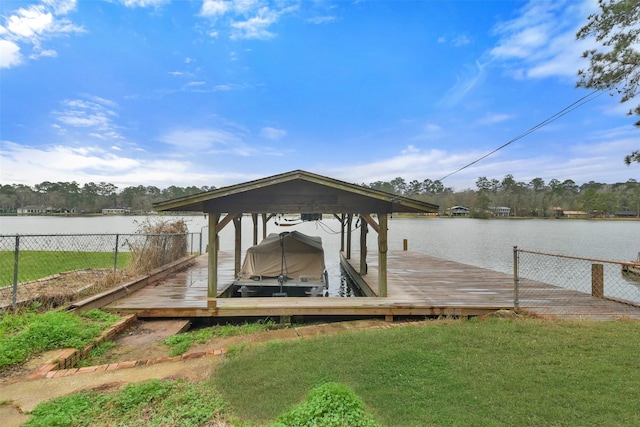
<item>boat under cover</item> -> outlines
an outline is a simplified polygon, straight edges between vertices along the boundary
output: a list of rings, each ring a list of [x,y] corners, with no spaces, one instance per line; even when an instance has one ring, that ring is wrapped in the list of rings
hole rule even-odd
[[[234,282],[234,294],[239,293],[242,297],[253,296],[323,296],[328,286],[327,275],[321,238],[317,236],[309,236],[297,231],[278,233],[271,233],[262,242],[249,248],[246,253],[239,276]]]

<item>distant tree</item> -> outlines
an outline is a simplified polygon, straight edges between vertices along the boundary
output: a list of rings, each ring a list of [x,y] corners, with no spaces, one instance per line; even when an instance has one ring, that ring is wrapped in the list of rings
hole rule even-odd
[[[635,97],[640,91],[640,43],[640,0],[599,0],[600,12],[589,16],[587,24],[579,30],[576,36],[578,40],[594,36],[596,41],[602,44],[601,50],[593,49],[584,52],[583,57],[590,60],[589,70],[578,71],[579,80],[576,86],[593,89],[613,91],[622,96],[621,102],[625,103]],[[633,162],[640,162],[640,150],[636,150],[623,159],[628,166]],[[640,104],[629,111],[629,115],[635,115],[640,116]],[[640,119],[634,124],[640,127]]]
[[[413,180],[408,184],[406,192],[407,197],[408,196],[414,196],[418,195],[422,193],[422,183],[417,180]]]
[[[407,187],[406,181],[401,177],[397,177],[390,182],[390,183],[393,189],[393,193],[401,195],[405,194]]]

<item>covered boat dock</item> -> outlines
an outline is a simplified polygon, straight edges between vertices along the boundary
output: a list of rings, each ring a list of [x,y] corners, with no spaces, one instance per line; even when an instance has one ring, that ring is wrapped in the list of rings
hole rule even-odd
[[[208,283],[207,298],[214,298],[218,295],[219,275],[219,232],[231,222],[235,227],[234,278],[241,272],[242,242],[241,218],[246,214],[250,214],[253,220],[253,244],[257,245],[259,234],[258,218],[262,218],[262,239],[267,237],[267,222],[281,214],[333,215],[341,222],[341,250],[346,260],[351,260],[352,244],[351,228],[355,216],[360,217],[359,258],[358,274],[362,276],[367,275],[367,235],[369,227],[378,233],[377,258],[377,296],[386,298],[388,281],[387,262],[388,246],[387,242],[388,216],[393,213],[416,213],[421,214],[436,213],[439,206],[428,203],[372,189],[300,170],[278,175],[155,204],[154,208],[158,211],[191,212],[204,212],[208,217],[208,245],[209,249],[208,264]]]

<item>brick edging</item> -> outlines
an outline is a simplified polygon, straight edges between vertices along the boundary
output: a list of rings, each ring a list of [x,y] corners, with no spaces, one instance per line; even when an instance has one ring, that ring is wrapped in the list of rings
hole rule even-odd
[[[99,372],[112,371],[131,368],[141,366],[148,366],[160,363],[190,360],[208,356],[219,356],[226,353],[226,349],[220,349],[201,352],[187,353],[179,356],[169,357],[160,357],[155,359],[130,361],[120,362],[79,368],[59,369],[38,369],[29,377],[33,379],[40,378],[58,378],[72,375],[89,373],[94,372]],[[49,365],[44,365],[40,368],[45,368]]]
[[[203,352],[188,353],[180,356],[170,357],[161,357],[150,360],[127,361],[101,365],[78,368],[74,368],[80,359],[86,357],[89,352],[98,345],[106,341],[112,340],[117,336],[130,327],[137,321],[137,317],[134,313],[125,317],[116,323],[109,329],[100,334],[94,341],[81,350],[73,348],[60,349],[60,351],[48,361],[36,369],[30,376],[31,379],[42,378],[55,378],[77,374],[95,372],[110,371],[141,366],[146,366],[164,362],[187,360],[213,355],[218,356],[226,353],[226,349],[215,350]]]

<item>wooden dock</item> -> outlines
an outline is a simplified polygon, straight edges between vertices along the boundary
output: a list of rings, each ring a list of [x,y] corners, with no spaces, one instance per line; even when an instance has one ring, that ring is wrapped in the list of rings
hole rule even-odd
[[[104,307],[111,311],[134,313],[143,318],[165,317],[254,317],[277,316],[381,316],[389,320],[396,316],[477,316],[503,309],[514,309],[514,283],[511,275],[407,251],[388,251],[388,298],[375,297],[378,273],[375,260],[369,260],[367,274],[361,277],[357,272],[360,257],[354,253],[351,260],[342,259],[342,263],[349,275],[371,290],[371,297],[280,298],[207,298],[207,255],[199,256],[193,266],[158,283],[150,285]],[[520,308],[535,314],[563,318],[583,318],[606,319],[627,318],[640,319],[640,307],[606,300],[540,283],[526,284],[535,289],[535,299],[520,298]],[[233,280],[233,253],[221,251],[219,255],[218,284],[218,295],[222,294]]]

